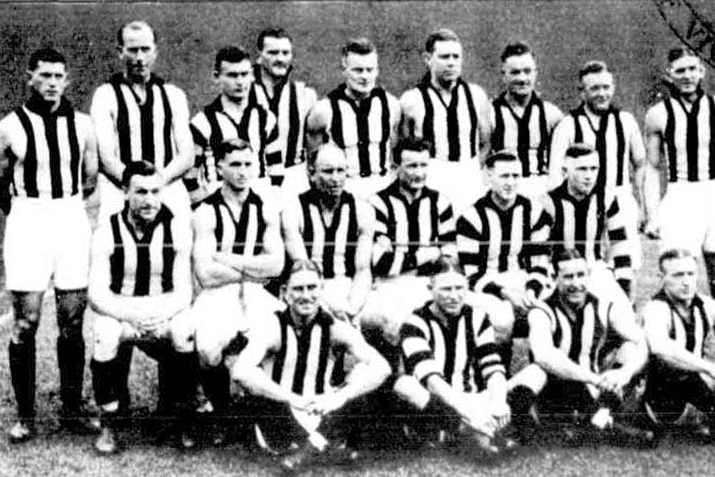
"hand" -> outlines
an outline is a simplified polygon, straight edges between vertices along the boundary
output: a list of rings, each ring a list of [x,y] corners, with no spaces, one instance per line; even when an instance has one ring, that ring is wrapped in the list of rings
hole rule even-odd
[[[660,239],[660,226],[656,219],[651,219],[644,224],[643,230],[644,234],[650,239]]]
[[[501,429],[505,427],[510,421],[511,415],[511,411],[509,406],[505,401],[497,403],[492,403],[491,408],[491,412],[495,422],[497,429]]]
[[[306,412],[308,408],[309,399],[301,395],[296,394],[292,394],[289,399],[288,404],[293,408],[297,410]]]
[[[497,430],[497,423],[495,418],[482,410],[478,412],[471,412],[462,416],[462,421],[471,429],[485,435],[490,438],[493,438],[495,433]]]
[[[376,237],[374,247],[380,252],[379,255],[382,254],[392,252],[394,249],[391,239],[385,235],[380,235]]]
[[[417,263],[418,266],[436,260],[440,257],[441,253],[439,246],[433,245],[432,246],[422,247],[418,248],[415,254]]]
[[[335,392],[326,392],[326,393],[312,397],[307,405],[306,410],[310,413],[323,416],[339,409],[345,405],[346,401],[342,394]]]
[[[629,383],[630,377],[620,369],[613,369],[601,373],[600,377],[601,379],[599,387],[605,391],[620,394],[625,386]]]
[[[536,300],[533,296],[533,291],[530,290],[532,296],[530,297],[525,290],[504,286],[501,291],[503,298],[510,302],[518,311],[525,313],[536,304]]]
[[[142,335],[146,335],[153,336],[157,338],[160,338],[168,334],[169,324],[169,319],[164,316],[157,316],[142,320],[136,323],[136,328],[140,331]]]

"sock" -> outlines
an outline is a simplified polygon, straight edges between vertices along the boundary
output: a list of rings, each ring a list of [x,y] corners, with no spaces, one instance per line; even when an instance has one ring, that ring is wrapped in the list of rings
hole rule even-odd
[[[11,341],[9,345],[9,360],[12,384],[14,389],[17,405],[18,414],[21,419],[32,419],[35,415],[34,403],[35,404],[36,375],[35,341],[34,338],[25,343],[17,344]]]
[[[61,336],[57,340],[57,356],[60,373],[60,394],[64,411],[70,413],[75,413],[80,410],[82,397],[83,377],[85,361],[85,345],[83,340],[78,341],[65,338]]]

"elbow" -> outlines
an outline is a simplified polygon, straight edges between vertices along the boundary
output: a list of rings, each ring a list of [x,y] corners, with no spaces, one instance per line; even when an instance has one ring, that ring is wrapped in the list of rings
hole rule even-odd
[[[374,369],[374,375],[379,378],[379,382],[382,383],[391,375],[392,371],[386,359],[381,356],[377,356],[373,367]]]

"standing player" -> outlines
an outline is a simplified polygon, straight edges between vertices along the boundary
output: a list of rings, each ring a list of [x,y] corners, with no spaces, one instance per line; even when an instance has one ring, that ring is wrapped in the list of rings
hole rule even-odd
[[[348,190],[365,199],[388,183],[390,177],[386,176],[391,167],[390,154],[395,141],[401,114],[399,103],[395,97],[376,84],[379,71],[378,64],[378,53],[374,44],[365,37],[346,42],[342,49],[342,66],[344,83],[329,93],[327,98],[318,101],[308,117],[306,127],[311,149],[322,143],[325,134],[345,152],[348,162]]]
[[[192,203],[196,204],[220,188],[220,176],[216,165],[215,150],[222,142],[239,139],[248,143],[259,159],[259,178],[270,176],[270,184],[279,185],[283,174],[283,168],[279,141],[279,132],[275,115],[259,103],[253,86],[254,80],[253,69],[248,52],[239,47],[226,47],[219,50],[216,56],[213,73],[214,81],[220,90],[219,96],[191,119],[191,126],[196,152],[196,165],[187,184],[192,196]]]
[[[470,288],[496,297],[498,309],[491,316],[502,361],[508,370],[511,360],[512,336],[516,319],[520,318],[519,323],[525,325],[526,314],[546,288],[548,273],[548,247],[542,243],[548,235],[548,218],[540,204],[517,193],[522,177],[523,163],[511,152],[504,151],[490,154],[485,163],[490,187],[486,195],[464,211],[457,221],[457,244],[460,260],[469,280]],[[519,326],[517,336],[526,338],[526,327]]]
[[[122,208],[124,196],[121,186],[123,171],[130,162],[145,160],[154,164],[157,168],[164,184],[162,199],[175,214],[184,215],[189,214],[189,202],[185,187],[180,179],[190,168],[193,162],[193,152],[189,127],[189,110],[185,94],[182,90],[152,73],[157,56],[156,36],[152,28],[144,21],[133,21],[122,26],[117,33],[117,46],[119,58],[124,64],[124,72],[113,75],[107,83],[100,86],[95,92],[92,100],[91,115],[95,125],[100,159],[103,173],[100,177],[100,221]]]
[[[9,345],[10,372],[16,399],[19,419],[9,432],[11,442],[25,441],[35,434],[35,370],[36,362],[35,337],[41,315],[43,296],[50,280],[54,282],[59,334],[57,341],[57,357],[60,370],[60,394],[62,402],[62,424],[78,429],[85,358],[85,346],[82,333],[90,249],[90,227],[82,199],[92,194],[95,185],[97,170],[96,143],[90,117],[75,110],[63,94],[68,83],[67,63],[63,55],[52,49],[40,49],[31,54],[28,68],[30,96],[26,102],[0,121],[0,182],[2,186],[2,211],[8,213],[3,252],[7,290],[11,292],[14,315],[14,322]]]
[[[539,196],[547,191],[549,141],[554,128],[564,116],[554,104],[543,100],[534,90],[537,78],[537,67],[533,53],[529,45],[521,42],[507,44],[501,55],[502,69],[502,80],[506,91],[493,101],[494,115],[494,128],[491,134],[491,151],[511,150],[516,153],[522,166],[522,179],[520,185],[520,193],[532,197]]]
[[[320,305],[322,292],[322,272],[315,262],[299,259],[293,263],[282,294],[288,306],[285,311],[262,317],[262,325],[252,330],[247,345],[231,366],[231,376],[247,389],[257,403],[257,413],[253,415],[261,419],[260,429],[270,444],[295,440],[302,445],[283,459],[280,464],[285,470],[296,471],[321,456],[356,458],[349,441],[361,421],[358,412],[361,397],[377,388],[389,376],[389,367],[382,357],[366,343],[358,331],[348,323],[335,318]],[[350,370],[344,369],[345,360],[348,355],[353,363]]]
[[[548,299],[531,310],[528,316],[530,328],[529,343],[535,364],[528,365],[510,381],[510,402],[513,420],[519,425],[524,425],[529,409],[538,395],[542,419],[547,419],[547,406],[553,417],[564,419],[577,427],[566,430],[572,444],[578,443],[586,427],[598,431],[606,431],[623,443],[647,444],[654,439],[651,432],[639,430],[615,420],[613,414],[619,411],[636,375],[645,365],[647,358],[647,346],[644,334],[629,311],[616,302],[600,299],[587,291],[588,263],[577,250],[567,248],[556,252],[552,258],[556,276],[555,291]]]
[[[223,364],[224,354],[228,346],[237,335],[247,333],[256,317],[279,309],[280,303],[262,287],[261,282],[279,275],[283,267],[284,249],[280,234],[279,216],[275,206],[253,190],[251,185],[257,174],[259,165],[257,154],[248,143],[238,138],[220,143],[214,153],[222,186],[204,200],[194,213],[193,221],[194,235],[193,260],[195,274],[201,287],[192,309],[196,347],[201,367],[203,389],[219,417],[227,410],[229,402],[229,385],[228,370]]]
[[[122,183],[126,192],[126,204],[123,210],[112,215],[97,230],[93,238],[89,294],[90,306],[95,313],[94,326],[94,351],[91,365],[95,398],[101,412],[102,431],[94,446],[97,452],[107,455],[116,452],[118,444],[114,428],[126,379],[125,366],[118,355],[122,343],[136,344],[165,362],[167,386],[172,387],[168,397],[183,423],[191,416],[189,405],[195,391],[193,342],[187,339],[189,326],[188,313],[192,291],[190,264],[191,232],[187,217],[176,216],[159,200],[164,181],[153,164],[144,161],[134,161],[125,166]],[[182,434],[182,446],[191,447],[194,443],[188,435]]]
[[[712,416],[715,411],[715,362],[704,353],[707,340],[711,339],[715,320],[715,305],[711,298],[697,294],[697,265],[694,255],[686,249],[671,249],[662,253],[659,259],[661,290],[643,307],[642,316],[652,358],[650,363],[644,398],[649,415],[658,423],[671,423],[680,417],[689,403],[705,413],[710,421],[697,427],[695,432],[703,437],[711,437]]]
[[[311,189],[299,195],[298,200],[288,204],[282,213],[282,225],[287,254],[291,260],[311,259],[320,265],[324,273],[324,298],[333,312],[345,316],[351,321],[358,315],[371,288],[372,280],[370,265],[374,228],[374,212],[370,206],[344,190],[347,168],[347,161],[343,150],[332,144],[326,144],[308,155],[307,168],[310,175]]]
[[[551,146],[550,182],[554,188],[563,181],[565,155],[568,148],[575,143],[585,143],[596,149],[600,162],[597,187],[617,196],[619,204],[625,215],[629,234],[634,243],[634,268],[638,268],[640,261],[640,249],[638,235],[639,208],[634,196],[633,184],[642,197],[645,157],[645,149],[638,125],[632,114],[614,107],[612,101],[615,89],[613,76],[604,62],[590,60],[579,72],[582,104],[562,120],[554,131]],[[629,171],[632,166],[634,173],[632,179]]]
[[[644,191],[647,221],[646,233],[654,237],[661,237],[663,248],[684,247],[695,253],[703,252],[711,295],[715,295],[715,215],[712,208],[715,171],[715,138],[711,137],[715,111],[715,99],[703,91],[702,84],[705,72],[704,66],[694,52],[680,47],[669,51],[666,80],[670,88],[670,95],[649,109],[645,119],[645,130],[647,162]],[[660,167],[663,163],[667,165],[667,175],[668,181],[666,195],[660,200]]]

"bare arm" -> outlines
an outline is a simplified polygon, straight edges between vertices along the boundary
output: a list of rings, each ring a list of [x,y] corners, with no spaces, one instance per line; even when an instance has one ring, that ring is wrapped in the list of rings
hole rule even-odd
[[[307,250],[303,238],[300,228],[300,218],[302,213],[298,205],[298,200],[289,201],[289,202],[281,213],[281,224],[282,234],[284,239],[286,252],[291,260],[306,259],[308,258]]]
[[[332,113],[329,100],[324,99],[317,102],[308,114],[305,127],[305,141],[307,150],[312,151],[318,148],[324,142],[324,138],[330,137],[330,123],[332,119]]]
[[[564,167],[565,155],[573,140],[574,130],[573,118],[570,116],[565,116],[558,124],[555,128],[551,137],[549,163],[549,169],[548,190],[553,189],[562,183],[564,179]]]
[[[362,307],[371,288],[372,282],[371,265],[372,248],[375,226],[374,212],[371,206],[362,202],[358,201],[356,206],[358,225],[358,235],[355,256],[355,272],[348,298],[348,302],[350,307],[349,314],[354,317]]]
[[[644,184],[646,165],[646,152],[645,147],[639,126],[632,115],[628,114],[625,118],[627,119],[626,126],[630,132],[629,138],[630,150],[630,158],[634,173],[634,185],[638,193],[641,204],[641,209],[643,209],[644,197]]]
[[[649,110],[646,115],[644,128],[645,144],[645,160],[643,176],[643,190],[644,210],[646,221],[646,226],[645,233],[652,237],[659,237],[659,225],[657,217],[657,211],[660,200],[660,166],[663,158],[664,134],[664,126],[658,105]]]
[[[415,135],[416,127],[415,129],[418,113],[418,100],[416,96],[419,94],[416,89],[411,89],[402,94],[399,100],[402,114],[399,129],[400,137],[407,137]]]
[[[476,92],[478,91],[477,99],[478,107],[479,126],[478,130],[479,138],[479,157],[481,164],[483,164],[491,150],[491,138],[494,126],[494,112],[493,107],[486,94],[481,88],[478,88]]]
[[[195,212],[192,219],[192,225],[194,233],[194,245],[192,254],[194,271],[202,288],[212,288],[231,283],[239,283],[242,279],[242,274],[233,268],[214,259],[217,248],[214,232],[216,225],[216,220],[212,208],[207,205],[202,205]]]
[[[6,215],[10,212],[11,204],[11,192],[10,187],[12,180],[12,171],[9,154],[11,146],[11,136],[8,129],[8,123],[9,119],[5,118],[0,124],[0,208]]]
[[[110,85],[106,84],[101,86],[96,90],[92,100],[90,112],[95,130],[100,165],[102,172],[111,180],[117,184],[121,182],[124,166],[118,156],[118,146],[114,120],[116,113],[116,99]]]
[[[82,193],[84,198],[87,198],[93,194],[96,189],[97,183],[97,177],[99,165],[98,162],[97,141],[92,122],[90,118],[82,115],[82,130],[84,131],[85,145],[84,149],[82,153],[83,157],[82,166]]]
[[[194,148],[193,141],[189,125],[190,118],[188,105],[185,94],[179,89],[175,87],[171,87],[171,91],[174,97],[171,103],[172,107],[172,129],[177,151],[176,155],[171,162],[167,164],[161,173],[166,184],[169,184],[182,177],[185,173],[191,169],[194,163]]]
[[[623,341],[622,347],[623,355],[628,357],[629,359],[625,361],[619,369],[627,378],[624,382],[629,382],[636,374],[642,370],[646,363],[648,358],[648,347],[646,337],[643,329],[637,324],[634,313],[629,304],[614,302],[609,315],[609,326],[620,336]]]

